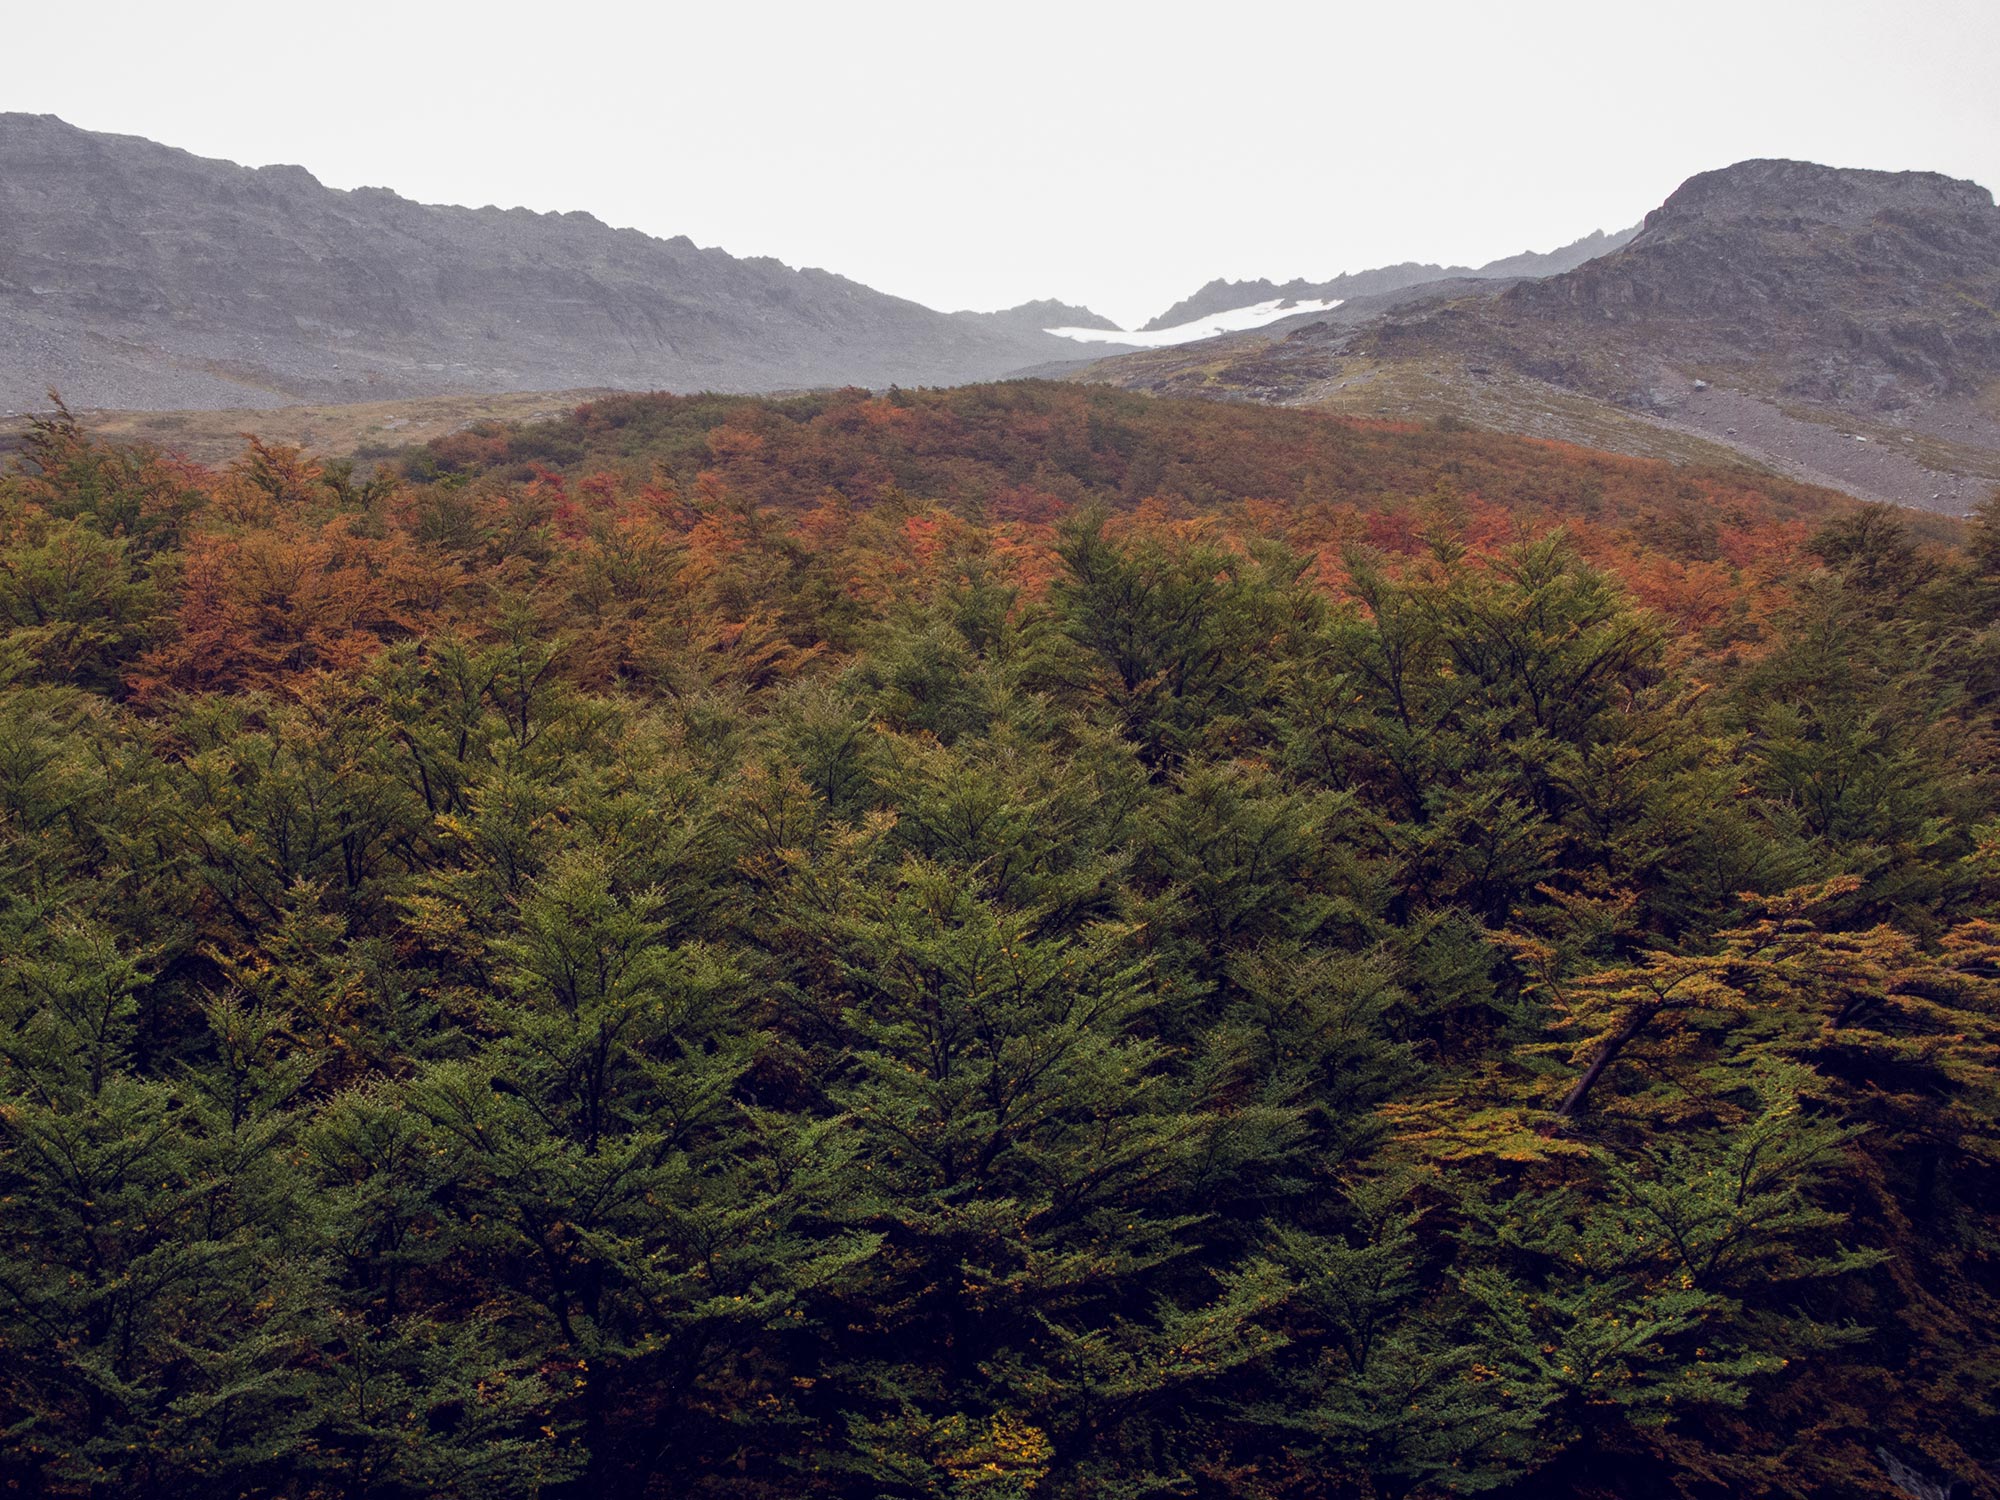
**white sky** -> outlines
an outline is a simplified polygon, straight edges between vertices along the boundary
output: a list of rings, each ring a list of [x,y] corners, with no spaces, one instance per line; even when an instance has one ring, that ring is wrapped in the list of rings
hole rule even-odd
[[[2000,4],[1993,0],[1494,0],[1442,3],[1246,0],[1196,6],[1100,0],[602,3],[439,5],[352,0],[332,5],[103,0],[46,29],[10,26],[15,53],[0,80],[0,109],[28,110],[254,164],[298,162],[333,186],[382,185],[423,201],[588,210],[615,224],[836,271],[938,307],[988,309],[1052,295],[1135,325],[1215,276],[1325,277],[1401,259],[1476,262],[1632,223],[1690,173],[1751,156],[1797,156],[1849,166],[1935,169],[2000,188]]]

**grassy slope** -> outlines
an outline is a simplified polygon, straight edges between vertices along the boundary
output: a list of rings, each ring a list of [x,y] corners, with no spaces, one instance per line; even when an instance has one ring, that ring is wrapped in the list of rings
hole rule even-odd
[[[343,405],[301,404],[268,409],[151,412],[102,410],[79,414],[88,430],[116,441],[146,441],[210,463],[226,460],[240,450],[244,433],[254,433],[265,441],[292,444],[324,457],[378,458],[480,421],[538,419],[553,416],[603,392],[578,390],[572,391],[447,396]]]

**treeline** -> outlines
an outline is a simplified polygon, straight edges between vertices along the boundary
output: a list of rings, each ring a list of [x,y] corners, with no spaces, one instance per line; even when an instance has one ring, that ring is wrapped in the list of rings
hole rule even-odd
[[[1361,428],[1266,412],[1226,444],[1213,409],[1032,388],[804,403],[609,402],[553,429],[469,434],[372,477],[255,442],[224,472],[94,442],[63,414],[33,424],[0,497],[0,1485],[31,1496],[1059,1497],[1887,1497],[1923,1483],[2000,1496],[2000,504],[1951,547],[1914,537],[1898,517],[1744,475],[1706,477],[1471,434]],[[759,465],[785,426],[944,427],[934,462],[978,465],[852,486]],[[1215,491],[1062,492],[1050,424],[1082,413],[1143,428]],[[1402,496],[1267,491],[1280,451],[1349,445],[1411,465]],[[1486,492],[1483,453],[1520,463],[1519,491]],[[1533,465],[1590,495],[1531,504]],[[583,450],[529,461],[514,449],[575,430]]]

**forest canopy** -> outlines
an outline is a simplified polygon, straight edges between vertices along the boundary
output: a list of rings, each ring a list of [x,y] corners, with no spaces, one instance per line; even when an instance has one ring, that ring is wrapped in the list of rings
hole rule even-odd
[[[224,468],[96,440],[65,411],[32,421],[0,479],[0,1486],[27,1496],[1293,1499],[1498,1498],[2000,1495],[2000,501],[1950,527],[1744,470],[1685,468],[1508,437],[1025,383],[937,392],[604,400],[552,424],[477,427],[366,468],[251,439]]]

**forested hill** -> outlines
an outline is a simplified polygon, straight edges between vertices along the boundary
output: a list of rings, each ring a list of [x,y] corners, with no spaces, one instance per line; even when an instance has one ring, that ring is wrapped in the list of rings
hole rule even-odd
[[[34,1497],[711,1497],[715,1500],[1869,1499],[2000,1490],[2000,503],[1951,532],[1741,470],[1691,470],[1484,434],[1031,386],[783,401],[612,400],[553,423],[472,431],[368,471],[254,440],[224,468],[96,441],[60,412],[31,424],[0,490],[0,1487]]]
[[[1822,519],[1851,501],[1836,493],[1735,465],[1668,464],[1442,422],[1348,421],[1295,410],[1153,398],[1104,387],[1026,380],[942,390],[830,391],[779,399],[655,394],[607,397],[551,421],[478,423],[403,456],[378,451],[411,480],[453,475],[525,481],[550,470],[576,478],[607,471],[631,482],[661,474],[684,488],[706,477],[739,501],[789,510],[816,503],[830,490],[863,504],[895,494],[1045,518],[1079,504],[1166,506],[1184,514],[1251,499],[1400,510],[1440,485],[1497,506],[1636,524],[1675,511],[1696,527],[1743,514],[1774,520]],[[1909,517],[1931,535],[1954,535],[1952,523]]]

